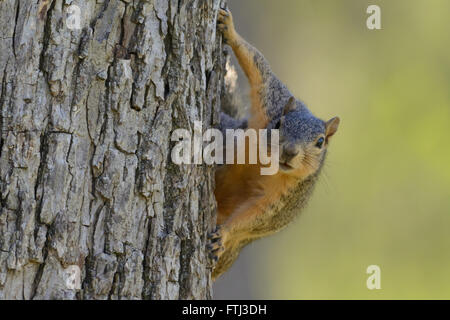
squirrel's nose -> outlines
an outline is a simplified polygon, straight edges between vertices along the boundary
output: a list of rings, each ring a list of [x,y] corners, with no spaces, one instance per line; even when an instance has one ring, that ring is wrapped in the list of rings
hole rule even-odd
[[[285,162],[289,162],[291,160],[298,154],[298,149],[294,146],[296,145],[285,145],[283,149],[283,157],[285,161]]]

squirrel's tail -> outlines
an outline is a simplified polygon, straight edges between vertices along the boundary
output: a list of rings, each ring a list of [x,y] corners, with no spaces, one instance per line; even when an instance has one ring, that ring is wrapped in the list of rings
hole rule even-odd
[[[223,82],[221,98],[221,111],[229,116],[226,120],[230,120],[229,117],[236,119],[244,119],[246,116],[248,111],[244,104],[241,96],[239,92],[237,84],[238,76],[237,72],[235,68],[231,62],[231,57],[227,50],[226,55],[226,68],[225,81]],[[235,120],[241,122],[245,120]],[[236,128],[242,126],[239,124]]]
[[[248,123],[247,119],[243,119],[239,120],[234,118],[230,116],[224,112],[221,112],[220,117],[220,129],[225,136],[225,130],[228,129],[245,129],[248,127]]]

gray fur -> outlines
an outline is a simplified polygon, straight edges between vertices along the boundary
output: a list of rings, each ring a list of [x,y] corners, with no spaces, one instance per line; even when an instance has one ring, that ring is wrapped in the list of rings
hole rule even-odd
[[[281,133],[280,134],[285,140],[290,141],[296,144],[300,143],[305,144],[309,143],[313,141],[321,134],[325,134],[326,127],[324,121],[313,116],[311,113],[303,111],[295,111],[287,114],[284,118],[282,124],[280,128]]]
[[[221,112],[220,117],[220,126],[219,128],[224,135],[226,134],[225,130],[228,129],[246,129],[247,127],[247,119],[243,119],[239,120],[240,119],[235,119],[227,114],[223,112]]]

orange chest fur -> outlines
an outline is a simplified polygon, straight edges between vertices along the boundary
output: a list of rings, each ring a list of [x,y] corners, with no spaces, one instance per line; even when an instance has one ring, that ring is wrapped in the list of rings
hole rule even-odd
[[[270,176],[261,176],[259,165],[229,165],[228,168],[223,167],[218,169],[216,176],[216,185],[215,194],[218,205],[218,217],[217,224],[223,224],[237,209],[251,202],[251,207],[258,207],[260,214],[267,214],[269,209],[280,200],[279,199],[298,183],[298,179],[280,173]]]

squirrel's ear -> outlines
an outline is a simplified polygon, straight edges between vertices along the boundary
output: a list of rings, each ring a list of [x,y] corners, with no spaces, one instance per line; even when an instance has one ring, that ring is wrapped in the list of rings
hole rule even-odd
[[[288,101],[283,110],[283,115],[285,115],[290,112],[296,109],[296,101],[295,97],[291,96]]]
[[[339,117],[335,117],[326,122],[325,127],[326,125],[326,137],[328,138],[334,135],[336,132],[338,128],[340,121]]]

